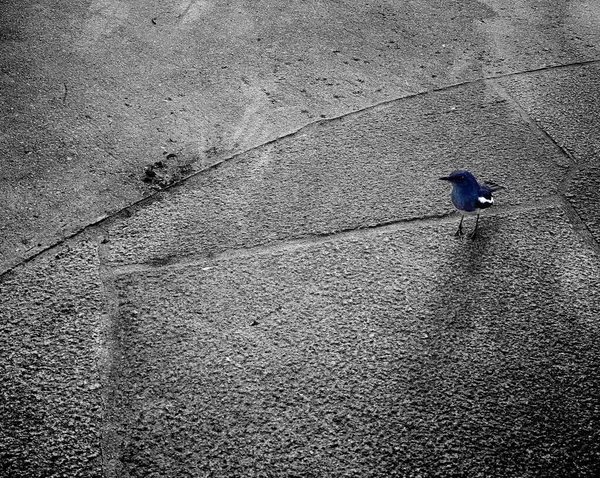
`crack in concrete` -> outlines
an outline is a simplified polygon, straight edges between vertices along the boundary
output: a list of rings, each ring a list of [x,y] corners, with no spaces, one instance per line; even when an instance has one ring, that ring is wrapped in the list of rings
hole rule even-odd
[[[560,156],[566,157],[569,163],[569,167],[576,162],[572,155],[558,144],[550,134],[545,130],[533,119],[529,115],[516,99],[510,95],[502,85],[498,82],[498,78],[486,79],[485,82],[491,86],[497,94],[503,98],[521,118],[539,138],[551,145]]]
[[[102,226],[107,226],[109,221],[128,216],[134,211],[168,194],[170,190],[183,185],[191,178],[217,168],[245,154],[286,138],[303,134],[330,122],[380,108],[414,97],[461,87],[480,82],[488,82],[500,96],[508,101],[511,106],[542,139],[550,143],[569,160],[568,171],[559,186],[559,194],[547,197],[535,204],[500,207],[485,214],[492,216],[557,207],[564,211],[574,228],[600,256],[600,247],[581,217],[565,196],[566,187],[578,168],[577,161],[525,112],[519,103],[503,89],[496,80],[500,78],[537,73],[542,71],[573,67],[600,62],[599,60],[564,65],[544,67],[533,70],[467,81],[380,102],[337,116],[311,122],[290,133],[279,136],[261,144],[223,158],[199,171],[192,173],[171,185],[107,215],[101,216],[91,223],[81,227],[53,244],[47,246],[0,273],[0,279],[15,269],[85,233],[91,232],[96,238],[98,247],[99,270],[106,306],[101,324],[102,346],[98,367],[103,387],[102,397],[104,414],[102,425],[101,447],[103,475],[109,478],[119,476],[121,466],[120,451],[122,447],[119,432],[122,426],[116,403],[119,386],[115,379],[119,364],[119,345],[117,333],[117,324],[119,304],[115,282],[119,276],[165,269],[179,269],[205,264],[208,268],[214,260],[240,258],[258,254],[268,254],[279,251],[291,251],[339,240],[357,238],[372,234],[388,234],[399,230],[451,222],[459,217],[453,212],[423,217],[395,220],[299,237],[249,247],[226,250],[210,256],[177,256],[160,265],[142,264],[113,267],[108,264],[109,251],[105,239],[109,233]]]
[[[45,253],[86,232],[107,222],[132,213],[136,209],[149,204],[158,199],[171,190],[183,186],[189,179],[208,172],[235,160],[241,156],[287,138],[291,138],[304,133],[309,132],[322,125],[345,118],[386,107],[401,101],[437,92],[445,91],[482,82],[495,83],[491,80],[534,74],[542,72],[576,67],[600,63],[600,59],[593,59],[558,65],[549,65],[533,69],[478,78],[426,90],[381,101],[356,110],[351,111],[335,116],[317,120],[306,124],[291,132],[278,136],[260,144],[222,158],[218,161],[188,175],[162,189],[140,199],[98,219],[90,224],[83,226],[56,242],[41,248],[34,253],[0,272],[0,279],[17,268],[31,261]],[[537,127],[547,140],[551,141],[565,155],[573,162],[572,156],[555,142],[551,137],[532,120],[526,120]],[[578,219],[577,221],[589,234],[593,238],[579,214],[570,206],[571,216]],[[596,250],[600,248],[594,238],[594,246]],[[519,114],[527,116],[520,106]],[[515,100],[510,97],[511,104],[518,105]]]
[[[573,206],[567,197],[566,192],[572,179],[580,169],[579,163],[573,155],[565,148],[558,143],[538,122],[533,119],[516,99],[510,95],[496,79],[486,80],[499,95],[507,101],[507,102],[542,140],[548,143],[562,156],[567,159],[568,164],[566,173],[562,179],[558,187],[562,208],[574,229],[581,237],[585,243],[593,249],[596,253],[600,255],[600,245],[594,236],[592,232],[579,213]]]
[[[402,230],[425,226],[458,221],[459,214],[455,211],[442,214],[387,221],[387,222],[369,225],[362,225],[357,227],[302,236],[245,247],[234,248],[211,254],[192,254],[185,256],[170,257],[169,260],[153,263],[140,263],[114,267],[113,272],[115,277],[143,272],[171,269],[177,270],[192,266],[213,262],[223,259],[232,259],[262,254],[269,254],[280,251],[292,251],[308,247],[317,244],[322,244],[345,239],[359,238],[365,235],[374,234],[387,234]],[[484,216],[493,217],[513,212],[540,210],[552,208],[564,208],[560,196],[554,195],[545,198],[534,204],[508,206],[486,211]]]

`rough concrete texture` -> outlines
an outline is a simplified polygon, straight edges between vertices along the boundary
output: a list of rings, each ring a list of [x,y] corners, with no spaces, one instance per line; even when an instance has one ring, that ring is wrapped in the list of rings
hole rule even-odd
[[[183,267],[155,268],[117,275],[120,372],[117,393],[123,421],[122,476],[183,476],[191,471],[199,476],[593,476],[600,462],[597,365],[600,358],[600,278],[597,254],[577,236],[559,207],[489,218],[480,240],[467,243],[450,238],[456,224],[404,225],[359,232],[286,246],[203,259]]]
[[[111,228],[111,262],[115,264],[147,262],[162,263],[187,255],[210,254],[230,248],[245,247],[312,234],[325,234],[347,229],[450,213],[448,184],[438,181],[439,177],[457,169],[485,170],[490,179],[510,185],[499,200],[504,204],[529,204],[556,193],[567,170],[568,160],[555,146],[531,127],[497,90],[495,83],[476,83],[407,99],[316,125],[293,136],[247,153],[186,183],[185,188],[154,202],[133,217]]]
[[[0,365],[0,477],[401,476],[595,477],[600,473],[599,298],[598,79],[600,59],[600,7],[590,1],[422,1],[196,1],[3,1],[0,19],[0,103],[3,113],[0,134]],[[459,166],[506,185],[474,240],[453,237],[459,217],[451,212],[448,185],[436,180]]]
[[[0,477],[89,477],[102,476],[101,441],[103,411],[101,373],[104,358],[101,351],[104,296],[98,270],[97,246],[94,242],[84,241],[71,246],[57,248],[43,258],[4,276],[0,285],[0,367],[1,371],[0,428]]]
[[[536,121],[553,140],[572,156],[575,164],[566,188],[566,196],[596,239],[600,242],[600,197],[597,193],[600,189],[600,145],[598,141],[598,128],[600,118],[600,71],[597,64],[579,67],[576,72],[560,70],[533,75],[503,79],[501,82],[532,119]]]
[[[285,134],[319,118],[339,115],[374,103],[472,79],[594,59],[600,56],[598,25],[599,7],[595,2],[579,1],[533,2],[465,1],[358,2],[322,0],[274,2],[163,0],[95,0],[84,2],[36,0],[27,2],[3,1],[0,30],[2,132],[0,142],[3,153],[0,175],[0,261],[4,270],[101,217],[228,155]]]

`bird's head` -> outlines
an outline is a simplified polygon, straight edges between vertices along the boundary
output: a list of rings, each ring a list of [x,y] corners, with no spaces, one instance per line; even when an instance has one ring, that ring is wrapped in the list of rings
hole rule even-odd
[[[474,186],[478,185],[476,178],[469,172],[465,170],[458,170],[453,172],[449,175],[438,179],[448,181],[455,186],[459,188]]]

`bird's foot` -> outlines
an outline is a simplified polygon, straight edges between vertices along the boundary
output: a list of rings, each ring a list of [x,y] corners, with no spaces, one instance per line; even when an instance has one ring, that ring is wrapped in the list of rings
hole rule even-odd
[[[466,235],[468,236],[465,236],[469,239],[473,240],[474,239],[477,237],[477,229],[474,229],[473,231]]]
[[[456,237],[462,237],[464,233],[463,232],[463,228],[462,226],[464,218],[464,215],[462,215],[459,223],[458,228],[455,234]]]

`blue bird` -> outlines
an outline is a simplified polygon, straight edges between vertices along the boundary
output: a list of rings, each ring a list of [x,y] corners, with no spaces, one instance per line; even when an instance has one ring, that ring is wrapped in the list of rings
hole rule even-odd
[[[462,225],[465,214],[477,214],[477,219],[474,230],[468,236],[472,238],[475,237],[478,225],[479,215],[481,211],[490,207],[494,204],[493,192],[505,188],[491,182],[479,184],[475,177],[470,172],[463,170],[453,171],[449,176],[439,178],[440,180],[449,181],[453,187],[451,194],[451,198],[454,205],[462,214],[458,229],[455,235],[459,236],[463,235]]]

